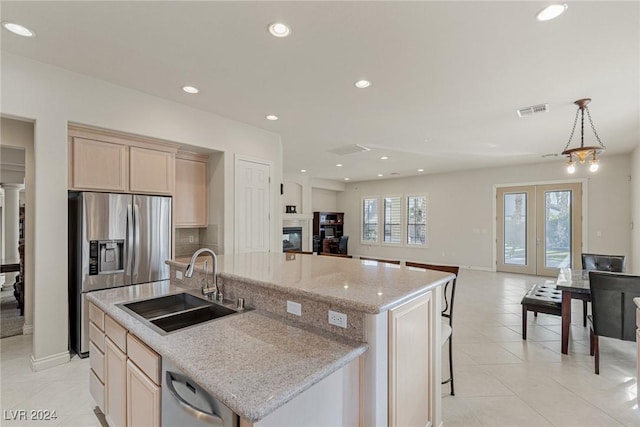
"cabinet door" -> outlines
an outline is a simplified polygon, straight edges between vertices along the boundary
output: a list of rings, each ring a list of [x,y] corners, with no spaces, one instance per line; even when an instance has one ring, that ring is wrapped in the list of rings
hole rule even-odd
[[[176,227],[207,227],[207,164],[203,162],[184,159],[176,159],[176,179],[175,192],[174,215]]]
[[[174,180],[175,158],[173,153],[132,146],[130,149],[130,177],[129,188],[131,192],[138,193],[148,193],[169,194],[173,194]]]
[[[128,146],[76,137],[72,141],[72,146],[70,152],[70,166],[71,170],[69,186],[72,189],[107,190],[122,192],[127,191],[128,157]]]
[[[152,381],[130,360],[127,363],[127,417],[128,425],[132,427],[153,427],[160,426],[161,400],[161,388]]]
[[[105,343],[105,415],[110,427],[127,427],[126,399],[127,383],[127,356],[107,337]]]
[[[421,427],[430,425],[430,417],[432,404],[429,388],[432,381],[441,381],[431,376],[430,359],[432,337],[430,325],[432,293],[429,292],[389,311],[389,426],[412,426]]]

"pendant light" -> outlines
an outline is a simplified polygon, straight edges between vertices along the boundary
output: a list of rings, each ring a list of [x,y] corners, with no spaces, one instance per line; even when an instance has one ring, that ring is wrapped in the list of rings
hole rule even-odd
[[[599,168],[599,161],[597,158],[597,154],[606,149],[599,137],[594,125],[587,105],[591,102],[591,98],[584,98],[574,102],[578,107],[569,140],[561,154],[567,156],[568,160],[567,167],[567,172],[571,174],[575,172],[576,166],[574,159],[580,164],[584,164],[587,158],[592,157],[589,161],[589,171],[596,172]],[[592,130],[599,145],[597,146],[584,146],[584,121],[585,111]],[[575,148],[568,148],[574,135],[579,115],[581,118],[581,137],[580,146]]]

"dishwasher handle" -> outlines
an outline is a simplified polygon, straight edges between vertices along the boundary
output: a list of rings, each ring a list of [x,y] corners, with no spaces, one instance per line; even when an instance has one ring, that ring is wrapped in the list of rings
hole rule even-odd
[[[167,388],[183,410],[198,420],[202,421],[217,427],[225,427],[222,418],[213,413],[206,412],[192,405],[181,397],[174,387],[173,382],[176,380],[185,384],[187,383],[187,377],[174,372],[166,371],[166,384]],[[188,384],[191,386],[196,387],[197,385]]]

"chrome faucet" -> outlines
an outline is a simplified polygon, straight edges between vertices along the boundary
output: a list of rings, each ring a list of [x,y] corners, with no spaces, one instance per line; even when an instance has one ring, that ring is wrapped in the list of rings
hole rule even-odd
[[[217,257],[213,250],[206,248],[201,248],[196,251],[192,256],[185,272],[185,277],[189,278],[192,277],[195,265],[196,260],[201,253],[206,253],[212,256],[213,261],[213,265],[212,274],[213,280],[212,287],[209,286],[206,273],[207,268],[205,260],[205,282],[202,288],[202,294],[206,296],[212,294],[214,299],[216,298],[218,291],[216,273],[217,275]]]

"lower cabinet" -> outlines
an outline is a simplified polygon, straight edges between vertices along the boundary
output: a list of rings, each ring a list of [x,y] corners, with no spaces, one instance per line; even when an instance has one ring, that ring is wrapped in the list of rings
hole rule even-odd
[[[160,426],[161,401],[161,387],[155,383],[148,377],[130,360],[128,359],[126,373],[127,419],[128,425],[132,427],[143,426]]]
[[[436,379],[431,375],[432,341],[429,327],[431,323],[431,293],[427,293],[389,311],[389,426],[428,426],[431,422],[431,407],[430,384]]]
[[[110,427],[159,427],[161,410],[161,359],[158,354],[99,309],[92,305],[95,319],[104,319],[103,323],[97,320],[93,324],[96,331],[91,338],[90,349],[90,392],[99,407],[103,412]],[[100,331],[102,323],[104,332]]]
[[[637,352],[637,378],[640,378],[640,303],[636,302],[637,298],[634,298],[634,301],[638,307],[636,310],[636,324],[637,328],[636,332]],[[637,392],[637,403],[640,404],[640,382],[637,382],[636,390]]]
[[[107,336],[105,346],[105,416],[110,427],[126,427],[127,409],[126,402],[127,360],[127,355],[117,347]]]

